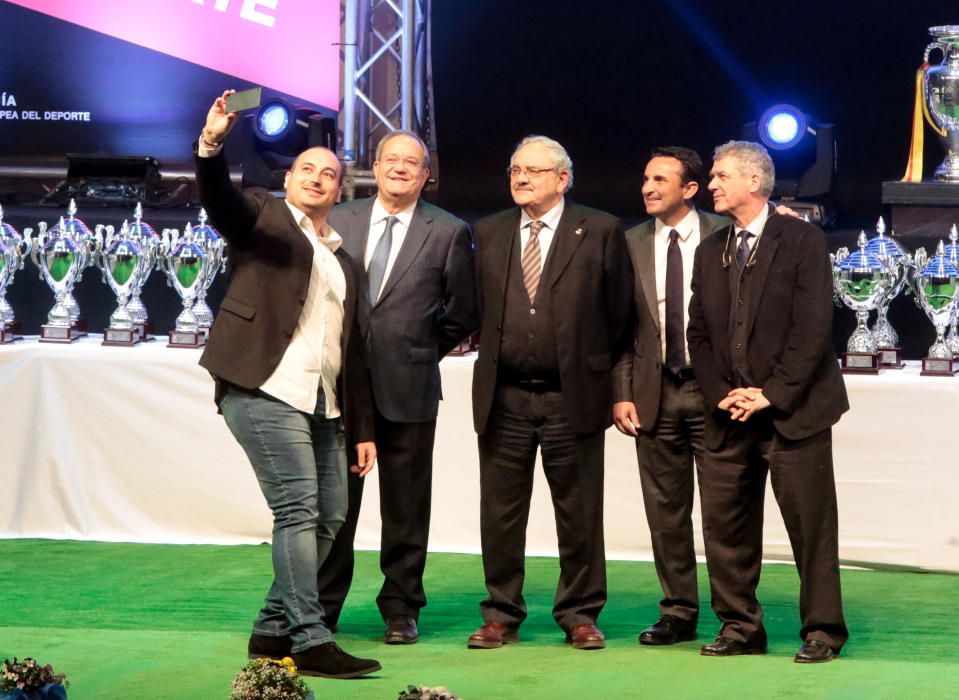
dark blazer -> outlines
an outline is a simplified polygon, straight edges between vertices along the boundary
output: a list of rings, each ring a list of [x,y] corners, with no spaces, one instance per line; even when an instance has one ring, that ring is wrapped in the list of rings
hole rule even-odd
[[[754,286],[747,318],[749,372],[772,405],[768,410],[776,430],[790,440],[807,438],[835,424],[849,407],[844,384],[832,345],[833,284],[832,270],[824,233],[816,227],[797,218],[771,213],[755,250],[755,264],[751,272]],[[726,263],[735,266],[735,238],[729,225],[726,235],[721,232],[702,241],[695,254],[687,339],[693,365],[706,402],[706,446],[714,450],[722,444],[730,414],[715,407],[733,387],[734,377],[729,348],[730,286]]]
[[[439,361],[478,325],[476,302],[472,243],[468,224],[443,210],[420,200],[415,209],[403,243],[376,303],[371,309],[366,272],[362,273],[362,291],[359,302],[360,327],[367,344],[374,399],[379,412],[389,420],[396,422],[422,422],[435,419],[442,394]],[[342,204],[332,210],[327,221],[344,239],[343,247],[362,269],[375,197]]]
[[[622,228],[618,219],[606,213],[567,201],[550,248],[544,274],[551,304],[562,392],[570,425],[576,434],[586,435],[603,430],[611,425],[611,368],[628,346],[632,299],[633,278]],[[521,262],[511,260],[519,232],[520,208],[513,208],[484,218],[475,224],[476,258],[481,320],[481,334],[479,356],[474,366],[473,387],[474,427],[479,434],[485,432],[495,391],[509,268]]]
[[[613,388],[614,402],[630,401],[635,404],[641,431],[652,431],[659,414],[662,384],[662,348],[658,306],[655,263],[655,219],[652,218],[626,231],[626,241],[634,271],[635,327],[633,351],[625,353],[613,369]],[[731,221],[727,218],[699,210],[700,241],[719,230],[725,231]],[[692,259],[683,262],[692,266]]]
[[[222,154],[209,158],[195,157],[199,196],[212,224],[228,243],[229,285],[199,363],[218,380],[217,399],[222,395],[222,381],[247,389],[255,389],[262,385],[276,369],[292,337],[306,299],[311,274],[313,250],[282,199],[273,198],[266,190],[255,188],[240,192],[230,181],[227,163]],[[346,296],[344,302],[344,326],[341,338],[342,366],[337,382],[337,395],[350,447],[373,438],[372,400],[365,357],[356,311],[359,273],[353,261],[340,247],[335,254],[346,278]]]

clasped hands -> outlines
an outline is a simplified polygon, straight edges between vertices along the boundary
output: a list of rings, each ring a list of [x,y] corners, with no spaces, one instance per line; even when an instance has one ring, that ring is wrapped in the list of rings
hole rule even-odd
[[[752,415],[769,407],[771,403],[763,394],[761,388],[753,387],[740,387],[732,390],[718,403],[718,408],[729,412],[733,421],[746,422]]]

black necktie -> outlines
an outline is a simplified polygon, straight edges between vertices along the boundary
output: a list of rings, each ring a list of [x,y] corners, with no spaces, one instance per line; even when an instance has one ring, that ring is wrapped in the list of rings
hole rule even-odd
[[[684,286],[682,253],[678,244],[678,232],[674,228],[669,234],[670,240],[667,250],[666,275],[665,280],[666,365],[671,371],[676,372],[686,364],[685,356]]]
[[[736,252],[736,257],[737,263],[740,269],[744,269],[750,256],[751,250],[749,243],[749,239],[753,234],[747,230],[743,229],[739,234],[740,240]]]

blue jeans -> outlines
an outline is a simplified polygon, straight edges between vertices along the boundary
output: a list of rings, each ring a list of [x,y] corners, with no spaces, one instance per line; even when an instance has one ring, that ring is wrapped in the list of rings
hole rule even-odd
[[[296,653],[333,640],[324,622],[324,612],[317,595],[317,574],[345,517],[347,509],[347,468],[342,419],[325,419],[325,396],[320,390],[314,415],[306,414],[260,391],[249,392],[229,386],[219,404],[227,425],[248,456],[267,502],[274,516],[272,552],[274,579],[263,606],[253,625],[253,633],[268,636],[292,636],[292,651]]]

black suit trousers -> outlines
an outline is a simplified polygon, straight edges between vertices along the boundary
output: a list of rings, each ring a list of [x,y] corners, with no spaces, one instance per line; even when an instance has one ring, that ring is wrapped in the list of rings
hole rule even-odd
[[[702,394],[695,379],[680,381],[663,376],[660,407],[653,431],[640,433],[635,441],[646,516],[650,531],[655,565],[664,595],[660,603],[660,615],[670,615],[695,623],[699,613],[697,574],[692,518],[695,484],[694,460],[699,469],[702,463],[704,423]]]
[[[431,508],[432,458],[436,424],[435,420],[418,423],[398,423],[387,419],[376,410],[375,419],[381,524],[380,568],[384,576],[384,582],[377,597],[377,605],[384,619],[399,616],[408,616],[418,620],[420,609],[426,605],[423,577],[427,551]],[[361,504],[364,480],[351,473],[349,477],[349,506],[346,521],[337,536],[331,552],[318,575],[319,598],[325,609],[327,625],[336,625],[352,581],[354,566],[354,542]]]
[[[800,579],[801,639],[821,639],[838,652],[849,636],[843,617],[838,557],[838,514],[832,458],[831,428],[796,442],[778,434],[767,417],[760,413],[746,423],[730,425],[721,448],[705,452],[702,469],[701,492],[707,561],[712,592],[712,607],[722,623],[721,634],[746,643],[761,644],[765,639],[761,606],[755,595],[761,570],[763,515],[766,477],[769,473],[773,489],[789,537]]]
[[[568,631],[580,624],[595,622],[606,602],[607,594],[603,524],[603,500],[604,432],[581,436],[571,432],[561,392],[531,392],[514,386],[497,387],[487,429],[479,435],[482,558],[488,597],[480,604],[484,621],[497,621],[516,629],[526,617],[527,609],[522,592],[525,574],[525,547],[536,451],[541,450],[543,468],[551,493],[558,537],[560,574],[552,614],[560,626]]]

